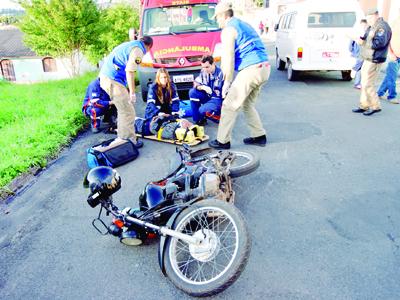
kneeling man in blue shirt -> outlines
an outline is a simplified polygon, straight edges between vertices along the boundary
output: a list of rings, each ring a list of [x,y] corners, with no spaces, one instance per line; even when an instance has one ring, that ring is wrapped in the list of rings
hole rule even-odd
[[[220,118],[222,102],[222,88],[224,83],[221,69],[214,63],[214,58],[210,55],[204,55],[201,61],[202,69],[200,75],[195,79],[193,88],[189,91],[189,95],[191,104],[193,122],[199,125],[204,125],[206,122],[206,118],[218,123]]]

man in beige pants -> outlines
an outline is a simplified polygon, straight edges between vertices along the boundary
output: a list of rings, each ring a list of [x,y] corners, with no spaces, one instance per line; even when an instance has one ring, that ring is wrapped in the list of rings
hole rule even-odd
[[[250,132],[250,137],[244,139],[243,142],[250,145],[265,146],[267,142],[266,133],[255,105],[261,86],[268,80],[270,73],[270,67],[266,50],[256,31],[248,24],[233,16],[233,11],[230,5],[225,2],[220,2],[215,9],[215,16],[219,25],[222,29],[221,38],[224,50],[224,55],[222,56],[221,67],[224,77],[225,82],[222,90],[222,96],[225,98],[222,105],[221,117],[218,129],[217,139],[209,142],[210,146],[217,149],[229,149],[230,145],[232,130],[234,126],[238,111],[241,107],[245,115]],[[233,76],[234,70],[239,72],[233,81]]]
[[[391,38],[391,30],[388,24],[380,17],[376,8],[368,10],[367,15],[367,22],[369,26],[366,31],[365,35],[358,40],[358,42],[361,46],[361,55],[364,60],[361,70],[361,93],[359,106],[351,111],[355,113],[363,113],[363,115],[368,116],[381,111],[379,98],[377,94],[375,85],[382,63],[385,62],[387,56],[389,43]]]
[[[117,109],[118,117],[117,125],[118,131],[118,139],[130,139],[138,147],[144,146],[142,142],[137,140],[134,128],[135,112],[133,104],[136,102],[135,85],[135,73],[145,53],[151,49],[153,42],[151,37],[145,36],[140,39],[123,43],[113,49],[113,50],[106,59],[100,71],[100,87],[105,90],[110,97]]]

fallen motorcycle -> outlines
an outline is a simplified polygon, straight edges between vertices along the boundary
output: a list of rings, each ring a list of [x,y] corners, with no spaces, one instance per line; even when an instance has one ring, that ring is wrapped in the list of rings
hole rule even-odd
[[[192,296],[208,296],[216,294],[226,289],[239,277],[247,262],[251,247],[250,236],[242,214],[232,203],[234,199],[234,192],[232,188],[232,177],[240,177],[253,171],[259,166],[259,160],[252,154],[246,152],[224,151],[215,152],[209,148],[194,152],[185,146],[177,149],[176,158],[171,165],[172,169],[169,175],[161,180],[148,183],[139,198],[139,208],[132,209],[128,207],[121,210],[113,203],[112,194],[121,188],[121,179],[117,171],[109,167],[97,167],[90,170],[84,180],[84,186],[90,188],[90,194],[86,202],[93,208],[100,204],[100,210],[97,218],[91,224],[103,235],[111,234],[119,238],[122,243],[132,246],[142,244],[146,239],[156,236],[161,236],[159,246],[159,262],[162,272],[180,289]],[[103,211],[114,218],[109,226],[101,219]]]

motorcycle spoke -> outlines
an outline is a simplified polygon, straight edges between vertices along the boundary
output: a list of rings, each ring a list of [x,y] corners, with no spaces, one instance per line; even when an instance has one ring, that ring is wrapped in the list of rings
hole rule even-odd
[[[178,251],[177,250],[177,255],[178,255],[182,252],[184,252],[189,253],[188,244],[179,240],[179,244],[178,246],[178,242],[176,248],[178,248],[176,249],[181,251]],[[181,245],[183,246],[180,246]]]
[[[196,261],[195,259],[188,259],[190,260],[178,261],[177,261],[179,269],[183,269],[182,270],[184,274],[184,270],[186,269],[186,272],[190,264]],[[178,264],[181,263],[183,264]]]
[[[214,225],[218,220],[218,224],[223,222],[220,222],[220,219],[222,219],[222,217],[215,217],[213,221],[209,224],[210,229],[215,227]],[[224,219],[223,217],[224,221],[227,220],[224,216]],[[214,232],[216,231],[214,230],[213,230]]]
[[[204,213],[202,213],[200,218],[201,228],[203,229],[207,228],[206,229],[210,228],[208,226],[208,222],[206,218],[206,214]]]
[[[200,264],[200,262],[198,262],[198,269],[194,275],[192,276],[196,277],[193,279],[197,279],[200,275],[201,276],[203,268],[205,264]],[[199,280],[201,281],[202,281],[204,280]],[[204,273],[203,276],[204,278]],[[198,281],[198,280],[194,280],[197,281]]]
[[[236,231],[234,230],[228,230],[230,231],[225,231],[221,233],[217,234],[218,233],[214,232],[218,237],[220,244],[225,244],[225,241],[229,239],[235,240]]]
[[[231,260],[232,256],[232,251],[228,251],[223,249],[222,248],[221,253],[225,255],[225,257],[229,260],[227,261]]]
[[[229,220],[227,218],[217,217],[215,221],[214,219],[210,224],[210,229],[212,229],[215,233],[220,232],[222,231],[216,230],[213,228],[218,228],[219,230],[221,223],[222,225],[225,221],[229,222]],[[220,220],[223,219],[223,221]],[[215,226],[213,225],[216,224]],[[222,233],[224,232],[223,230]]]

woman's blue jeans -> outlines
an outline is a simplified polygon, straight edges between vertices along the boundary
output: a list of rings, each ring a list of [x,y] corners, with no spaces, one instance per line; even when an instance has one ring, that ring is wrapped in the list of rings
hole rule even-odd
[[[386,74],[379,88],[377,93],[380,97],[384,95],[388,91],[388,95],[387,99],[390,100],[396,98],[397,95],[396,90],[396,84],[397,74],[399,69],[400,63],[400,58],[396,59],[398,60],[393,61],[389,61],[386,70]]]

